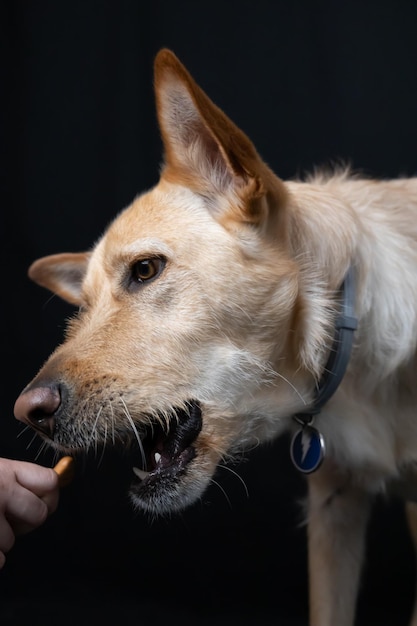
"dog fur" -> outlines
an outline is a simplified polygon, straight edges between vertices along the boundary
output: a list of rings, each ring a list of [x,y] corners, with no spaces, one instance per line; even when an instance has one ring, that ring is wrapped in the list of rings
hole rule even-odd
[[[308,525],[311,626],[353,626],[368,516],[376,495],[393,491],[412,501],[416,496],[417,426],[416,344],[417,338],[417,178],[377,181],[354,176],[347,170],[315,174],[303,181],[281,181],[264,162],[247,136],[207,97],[173,53],[164,48],[155,59],[155,87],[157,112],[165,153],[159,183],[119,214],[90,252],[57,254],[37,260],[28,271],[32,279],[80,309],[69,323],[66,338],[15,402],[15,416],[33,427],[59,450],[72,453],[100,445],[111,446],[137,438],[144,460],[150,463],[144,431],[161,423],[166,434],[186,423],[186,443],[154,441],[153,464],[133,480],[130,494],[134,507],[160,515],[188,506],[203,494],[218,464],[257,444],[298,428],[292,416],[311,405],[331,348],[339,305],[338,291],[350,266],[355,271],[358,327],[347,372],[338,390],[314,420],[326,443],[326,458],[318,470],[308,476]],[[408,507],[412,529],[417,519],[414,504]]]

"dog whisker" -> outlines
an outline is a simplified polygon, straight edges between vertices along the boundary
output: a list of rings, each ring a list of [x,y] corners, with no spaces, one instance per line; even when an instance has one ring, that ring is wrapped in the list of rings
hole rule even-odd
[[[42,441],[41,446],[40,444],[39,449],[36,455],[35,456],[35,460],[36,462],[41,455],[45,449],[46,447],[47,449],[47,443],[44,441]]]
[[[115,419],[114,414],[113,405],[110,401],[111,417],[111,434],[113,447],[115,444]]]
[[[20,438],[24,433],[28,431],[32,432],[31,428],[27,425],[23,427],[17,435],[16,438]]]
[[[231,510],[233,508],[230,500],[225,490],[217,481],[212,478],[210,479],[210,483],[216,486],[223,494]]]
[[[249,498],[249,492],[246,484],[244,480],[236,471],[232,469],[228,466],[227,465],[219,464],[218,468],[224,469],[228,471],[232,474],[240,481],[243,486],[247,498]]]
[[[45,302],[43,304],[42,309],[45,310],[48,305],[49,305],[52,300],[57,299],[57,298],[56,294],[52,294],[49,298],[47,298]]]
[[[56,465],[56,464],[58,461],[59,455],[60,457],[58,450],[55,450],[53,456],[53,458],[52,465]]]
[[[122,404],[125,415],[133,431],[139,446],[143,465],[145,468],[146,464],[146,460],[145,453],[143,448],[143,444],[138,431],[134,422],[130,414],[126,404],[123,398],[121,396],[120,400]]]
[[[88,444],[89,445],[91,445],[93,441],[93,437],[95,440],[96,436],[97,424],[103,408],[101,405],[98,411],[94,422],[91,429],[91,433],[90,440]]]
[[[100,467],[100,466],[103,461],[105,450],[105,445],[101,446],[102,449],[101,453],[97,466]],[[108,429],[107,422],[105,422],[104,429],[105,427],[104,438],[104,444],[105,444],[107,439]]]
[[[35,433],[33,437],[31,439],[29,443],[27,444],[26,449],[26,450],[30,450],[29,449],[35,440],[37,440],[37,436],[38,437],[36,433]]]

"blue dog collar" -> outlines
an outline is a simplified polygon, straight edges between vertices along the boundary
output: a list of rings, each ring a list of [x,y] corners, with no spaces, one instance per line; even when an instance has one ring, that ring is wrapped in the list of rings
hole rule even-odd
[[[291,458],[296,468],[303,473],[311,473],[319,468],[325,456],[325,444],[322,434],[312,426],[314,418],[325,404],[333,395],[339,386],[345,374],[352,350],[354,337],[354,332],[357,328],[357,318],[355,314],[355,284],[353,268],[350,267],[340,288],[341,309],[335,325],[335,334],[331,351],[320,381],[317,386],[314,400],[312,406],[305,411],[296,414],[292,417],[301,425],[301,429],[297,431],[292,440],[290,450]]]

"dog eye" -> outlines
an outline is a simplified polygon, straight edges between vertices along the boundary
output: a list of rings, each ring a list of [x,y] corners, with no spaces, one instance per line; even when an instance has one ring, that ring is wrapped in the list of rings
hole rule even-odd
[[[132,265],[131,270],[131,278],[134,283],[142,284],[146,282],[150,281],[158,276],[162,271],[165,265],[164,259],[157,257],[152,258],[148,258],[137,261]]]

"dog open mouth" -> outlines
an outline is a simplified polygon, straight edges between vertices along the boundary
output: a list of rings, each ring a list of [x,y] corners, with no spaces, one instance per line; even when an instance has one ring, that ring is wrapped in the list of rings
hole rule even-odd
[[[190,486],[195,480],[195,474],[189,464],[197,457],[197,439],[202,429],[202,412],[199,402],[190,399],[180,408],[172,408],[167,415],[149,416],[146,423],[145,416],[135,424],[128,413],[129,428],[125,420],[119,420],[119,428],[113,428],[112,446],[108,434],[109,416],[100,422],[96,419],[92,427],[90,417],[95,411],[100,417],[102,405],[100,396],[97,412],[94,406],[84,405],[84,414],[78,410],[79,406],[69,392],[67,386],[49,385],[33,385],[23,392],[16,403],[16,413],[20,419],[33,429],[56,449],[71,455],[80,454],[87,462],[91,455],[96,458],[98,449],[102,448],[101,462],[107,456],[115,454],[121,466],[128,470],[130,488],[129,492],[135,507],[157,514],[181,507],[184,502],[190,501]]]
[[[175,409],[169,423],[169,429],[164,428],[159,422],[153,422],[151,426],[148,426],[145,435],[141,437],[140,454],[142,467],[134,466],[133,471],[139,481],[135,481],[135,494],[142,497],[148,489],[154,488],[157,482],[167,482],[171,479],[175,479],[184,472],[187,466],[197,453],[193,445],[202,427],[202,413],[199,403],[195,401],[189,401],[185,409]]]

